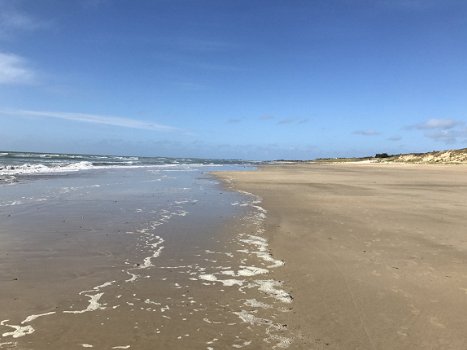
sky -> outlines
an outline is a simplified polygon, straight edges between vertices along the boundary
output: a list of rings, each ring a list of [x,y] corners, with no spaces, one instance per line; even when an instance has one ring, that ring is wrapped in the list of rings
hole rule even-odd
[[[73,0],[0,0],[0,150],[180,157],[225,158],[258,160],[277,159],[313,159],[319,157],[365,156],[377,153],[403,153],[467,147],[467,2],[463,0]]]

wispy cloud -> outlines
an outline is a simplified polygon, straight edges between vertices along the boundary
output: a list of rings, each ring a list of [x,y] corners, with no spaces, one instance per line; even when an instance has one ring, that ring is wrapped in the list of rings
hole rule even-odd
[[[243,119],[239,118],[231,118],[227,120],[227,123],[232,124],[234,124],[239,123],[243,121]]]
[[[282,119],[277,122],[277,124],[283,125],[286,124],[291,124],[295,122],[295,119],[289,118],[284,118],[286,119]]]
[[[310,120],[305,118],[304,119],[290,118],[286,118],[278,121],[277,124],[281,125],[292,124],[304,124],[308,122]]]
[[[370,129],[366,129],[368,130],[357,130],[353,132],[354,135],[367,136],[377,136],[381,134],[380,132]]]
[[[393,137],[388,137],[387,140],[390,141],[398,141],[402,140],[402,137],[400,136],[391,136]]]
[[[31,84],[36,82],[37,76],[35,72],[29,67],[27,61],[23,57],[10,53],[4,53],[0,52],[0,84]]]
[[[87,123],[107,125],[128,128],[148,130],[168,132],[180,130],[174,127],[160,124],[123,117],[98,115],[92,114],[77,113],[61,112],[43,111],[21,110],[0,110],[0,115],[5,116],[34,117],[32,118],[52,118]]]
[[[448,144],[454,144],[458,143],[461,139],[463,142],[467,141],[467,128],[463,127],[465,128],[439,130],[425,133],[425,136],[431,139],[436,141],[441,142]]]
[[[411,130],[416,130],[423,131],[424,136],[438,142],[442,142],[448,144],[454,144],[461,140],[467,140],[467,130],[466,123],[463,121],[447,118],[439,118],[441,119],[432,118],[424,122],[408,126],[406,129]]]
[[[259,120],[266,121],[273,120],[274,118],[273,116],[269,115],[263,115],[259,117]]]
[[[266,114],[258,117],[259,120],[265,122],[273,122],[278,125],[289,125],[304,124],[309,122],[309,118],[292,118],[294,117],[288,118],[280,118],[280,119],[268,114]]]
[[[33,31],[47,26],[47,22],[41,20],[17,8],[16,4],[19,2],[15,1],[10,1],[0,0],[0,39],[7,39],[18,32],[22,32]]]
[[[463,122],[457,120],[451,119],[439,119],[433,118],[421,123],[417,124],[410,126],[409,125],[409,129],[429,130],[437,129],[440,130],[444,130],[451,129],[464,124]]]

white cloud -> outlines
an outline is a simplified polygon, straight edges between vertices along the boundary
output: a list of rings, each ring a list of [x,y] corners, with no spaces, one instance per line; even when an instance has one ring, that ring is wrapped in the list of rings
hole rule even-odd
[[[353,134],[363,136],[375,136],[380,135],[380,132],[370,129],[368,130],[357,130],[353,132]]]
[[[10,53],[4,53],[0,52],[0,84],[30,84],[36,82],[36,74],[32,69],[28,67],[27,61],[23,57]]]
[[[417,124],[413,126],[412,127],[416,129],[422,129],[420,130],[429,129],[435,129],[444,130],[451,129],[458,126],[463,124],[463,122],[451,119],[440,119],[432,118],[423,123]]]
[[[114,126],[126,128],[141,129],[145,130],[162,131],[166,132],[180,130],[170,126],[144,121],[123,117],[78,113],[42,111],[22,110],[0,110],[0,115],[7,116],[33,117],[38,118],[53,118],[71,121]]]
[[[446,118],[440,119],[433,118],[421,123],[417,124],[407,127],[407,129],[414,129],[418,130],[423,131],[425,137],[429,138],[436,141],[441,142],[448,144],[455,144],[460,140],[467,141],[467,129],[465,126],[465,122],[453,119]]]

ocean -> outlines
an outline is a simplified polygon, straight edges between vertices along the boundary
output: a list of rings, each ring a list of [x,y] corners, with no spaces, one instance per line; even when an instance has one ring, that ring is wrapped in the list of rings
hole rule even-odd
[[[76,154],[54,153],[14,152],[0,151],[0,181],[14,181],[20,176],[47,174],[68,173],[96,169],[149,167],[170,168],[188,168],[191,166],[205,166],[242,165],[252,165],[258,163],[252,161],[213,159],[183,158],[149,157],[127,156],[103,155],[86,155]]]
[[[252,194],[233,191],[228,183],[220,183],[211,172],[229,170],[254,170],[254,163],[212,160],[7,152],[0,152],[0,323],[0,348],[35,349],[201,349],[248,348],[252,349],[287,348],[293,340],[282,319],[291,311],[292,298],[280,281],[274,280],[274,270],[282,267],[283,262],[270,254],[265,226],[267,213],[261,206],[261,199]]]

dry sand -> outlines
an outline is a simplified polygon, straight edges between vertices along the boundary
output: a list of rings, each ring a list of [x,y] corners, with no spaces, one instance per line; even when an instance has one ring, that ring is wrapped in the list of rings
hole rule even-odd
[[[272,251],[276,257],[285,260],[286,266],[276,271],[276,278],[283,279],[294,297],[294,312],[289,314],[288,324],[296,339],[290,348],[315,349],[467,349],[467,166],[363,164],[295,164],[263,167],[255,172],[222,173],[218,176],[232,180],[233,187],[260,195],[267,210],[266,231],[270,237]]]

